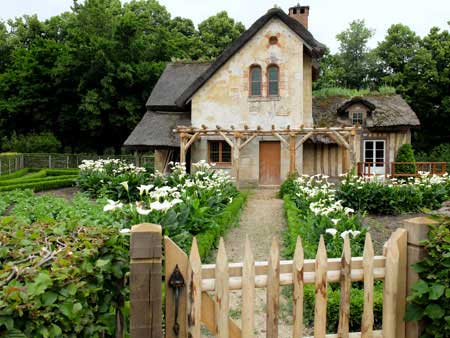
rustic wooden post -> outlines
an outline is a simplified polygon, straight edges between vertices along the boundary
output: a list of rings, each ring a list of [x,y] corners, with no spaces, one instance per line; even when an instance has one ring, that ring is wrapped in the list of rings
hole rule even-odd
[[[153,224],[140,224],[132,227],[131,236],[130,256],[131,260],[130,273],[130,299],[131,303],[130,318],[130,330],[131,338],[162,338],[162,291],[161,287],[162,279],[161,265],[162,255],[162,233],[161,226]]]
[[[237,132],[236,132],[234,136],[235,136],[234,145],[232,151],[233,149],[233,159],[234,173],[236,180],[236,185],[238,189],[240,185],[240,152],[241,138],[241,134]]]
[[[181,133],[180,136],[180,163],[186,163],[186,138],[184,133]]]
[[[420,241],[424,240],[428,238],[429,225],[437,224],[438,222],[426,217],[418,217],[405,220],[404,223],[404,228],[408,231],[407,242],[407,293],[410,294],[412,286],[419,278],[418,274],[410,267],[412,265],[422,260],[426,255],[426,251]],[[410,321],[406,323],[406,338],[416,338],[420,337],[422,329],[423,329],[421,323],[416,321]]]
[[[296,150],[295,133],[290,133],[290,141],[289,145],[290,153],[290,168],[289,172],[291,175],[295,173],[296,169]]]

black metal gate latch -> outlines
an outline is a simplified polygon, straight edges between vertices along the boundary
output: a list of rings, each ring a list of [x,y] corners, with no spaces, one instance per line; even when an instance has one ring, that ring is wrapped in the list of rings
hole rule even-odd
[[[181,290],[185,285],[185,282],[178,265],[176,265],[169,279],[169,286],[174,289],[175,295],[175,316],[173,330],[174,334],[177,336],[179,335],[180,327],[178,322],[179,302],[179,301]]]

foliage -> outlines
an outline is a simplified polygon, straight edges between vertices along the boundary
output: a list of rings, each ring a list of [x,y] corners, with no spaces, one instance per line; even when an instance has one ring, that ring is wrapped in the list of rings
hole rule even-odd
[[[10,139],[3,137],[2,142],[2,151],[9,151],[23,153],[33,153],[58,152],[61,147],[61,142],[51,133],[45,133],[37,134],[21,135],[17,136],[14,132]]]
[[[415,321],[420,320],[424,321],[422,337],[444,337],[446,333],[450,331],[450,304],[449,300],[450,296],[450,219],[446,218],[438,225],[431,225],[427,241],[425,241],[425,248],[428,254],[426,258],[415,265],[414,270],[419,273],[420,278],[412,287],[413,292],[408,298],[409,303],[407,307],[406,319]]]
[[[362,255],[364,240],[364,235],[367,230],[362,228],[361,220],[359,215],[354,214],[354,210],[343,206],[341,201],[337,199],[334,189],[332,189],[333,185],[320,175],[310,177],[304,175],[296,179],[291,178],[290,189],[285,189],[284,200],[284,206],[287,218],[287,231],[285,237],[285,255],[292,257],[295,250],[296,240],[299,235],[302,239],[304,253],[306,258],[315,258],[320,237],[322,234],[325,238],[328,257],[340,257],[342,252],[343,243],[343,239],[347,234],[351,239],[352,255],[357,256]]]
[[[353,283],[350,293],[350,320],[349,324],[350,328],[350,332],[361,332],[361,319],[363,311],[364,301],[364,290]],[[327,332],[337,332],[339,320],[340,296],[340,292],[339,288],[329,286],[327,289]],[[305,325],[313,327],[314,321],[315,290],[313,285],[307,285],[304,289],[304,302],[305,306],[304,311],[304,317]],[[381,283],[376,282],[374,289],[374,323],[375,329],[381,328],[381,323],[383,303],[383,289]]]
[[[415,174],[416,172],[416,167],[415,162],[416,162],[413,149],[411,145],[412,144],[403,144],[398,150],[395,161],[398,162],[412,162],[412,164],[399,164],[395,166],[395,171],[396,173],[400,173]]]
[[[116,310],[128,312],[124,300],[128,295],[128,288],[124,286],[125,277],[129,269],[129,239],[120,234],[111,216],[102,212],[102,202],[94,203],[84,196],[77,195],[72,202],[48,196],[33,196],[31,191],[16,192],[0,195],[0,213],[7,208],[1,203],[14,205],[8,215],[0,218],[0,238],[2,245],[0,252],[0,321],[0,330],[8,334],[18,330],[28,337],[114,337],[115,316]]]
[[[393,178],[385,182],[376,177],[360,177],[349,175],[345,176],[340,185],[337,191],[337,195],[343,204],[356,210],[377,214],[398,214],[419,211],[424,208],[433,209],[439,208],[443,202],[449,198],[450,194],[450,178],[448,175],[440,176],[428,176],[428,173],[423,173],[423,175],[417,178],[409,178],[405,181]]]
[[[75,2],[70,11],[42,21],[36,16],[26,16],[9,20],[7,26],[0,21],[0,137],[11,137],[14,130],[18,135],[47,132],[52,132],[61,142],[63,147],[78,152],[82,151],[102,153],[111,146],[117,154],[124,141],[145,111],[145,102],[164,68],[166,63],[174,59],[195,60],[205,56],[209,58],[215,57],[244,30],[243,25],[228,17],[225,11],[205,20],[196,29],[191,20],[179,17],[172,18],[166,8],[155,0],[135,0],[122,3],[118,0],[89,0]]]
[[[396,93],[395,88],[386,86],[382,86],[376,90],[362,89],[353,89],[338,87],[326,87],[318,89],[313,91],[313,96],[318,97],[341,96],[352,98],[350,97],[370,95],[372,96],[383,95],[391,95]]]
[[[447,167],[448,165],[447,171],[449,171],[450,169],[450,143],[446,143],[448,144],[442,144],[433,148],[428,154],[423,152],[419,152],[416,156],[417,160],[419,161],[423,161],[428,162],[426,161],[443,162],[447,162]]]
[[[78,180],[78,184],[81,190],[86,192],[92,197],[105,196],[113,200],[124,199],[128,198],[131,190],[131,199],[136,200],[139,194],[137,187],[146,183],[149,179],[150,175],[145,168],[138,167],[123,160],[117,159],[101,159],[96,161],[90,160],[83,160],[80,166],[80,174]],[[124,190],[120,183],[127,182],[129,189],[128,191]]]
[[[78,170],[68,169],[61,169],[57,170],[51,169],[34,170],[27,168],[12,174],[3,176],[0,177],[0,191],[8,191],[18,189],[32,189],[36,192],[40,191],[72,186],[75,185],[78,175]]]

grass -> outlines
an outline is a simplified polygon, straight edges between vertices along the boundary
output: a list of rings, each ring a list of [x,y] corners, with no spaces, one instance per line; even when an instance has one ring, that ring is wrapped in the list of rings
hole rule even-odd
[[[392,87],[386,86],[380,86],[377,90],[363,89],[351,89],[339,87],[325,88],[313,91],[313,96],[316,97],[324,97],[322,98],[333,96],[342,96],[351,98],[357,96],[365,96],[370,95],[374,96],[381,95],[392,95],[396,93],[396,89]]]

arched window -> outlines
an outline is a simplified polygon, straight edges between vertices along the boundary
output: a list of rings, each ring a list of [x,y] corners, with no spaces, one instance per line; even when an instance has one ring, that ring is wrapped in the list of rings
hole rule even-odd
[[[270,65],[267,69],[268,87],[268,95],[271,96],[278,96],[279,94],[279,70],[278,66],[274,65]]]
[[[261,86],[262,80],[262,74],[261,67],[257,66],[252,66],[250,69],[250,96],[261,96],[261,92],[262,84]]]

